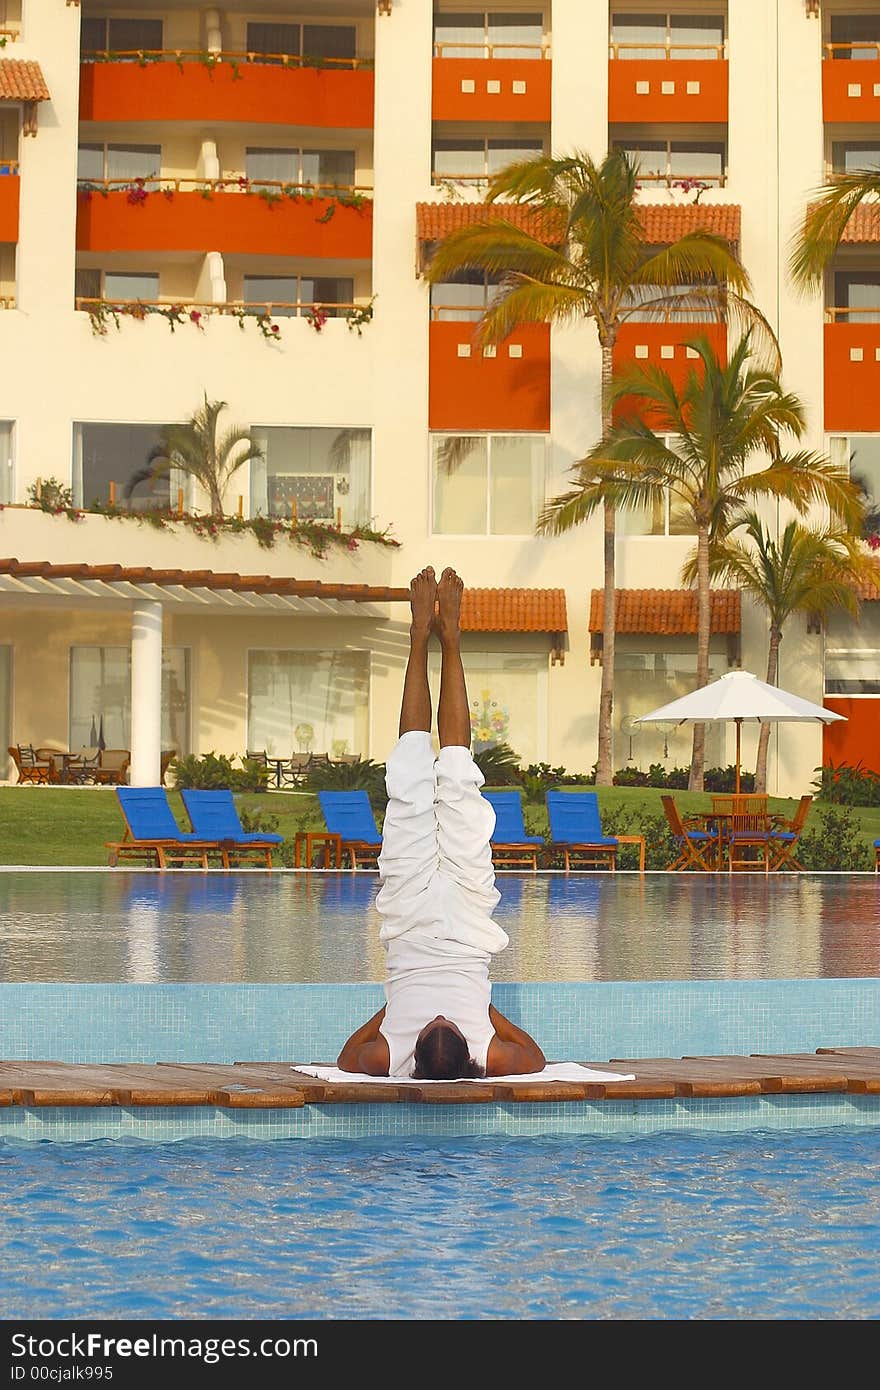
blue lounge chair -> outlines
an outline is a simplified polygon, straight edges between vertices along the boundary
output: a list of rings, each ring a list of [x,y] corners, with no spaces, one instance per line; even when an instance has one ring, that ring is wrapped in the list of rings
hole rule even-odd
[[[339,836],[341,854],[350,856],[352,869],[357,869],[363,860],[369,865],[374,865],[382,846],[382,836],[377,826],[366,790],[340,791],[318,791],[318,798],[328,834]]]
[[[201,790],[183,788],[181,795],[194,832],[206,840],[214,840],[220,843],[223,867],[228,869],[232,864],[254,860],[264,863],[267,868],[272,868],[272,850],[283,842],[283,836],[270,832],[244,832],[231,789]]]
[[[525,829],[521,794],[517,791],[485,791],[481,794],[492,806],[495,811],[496,820],[495,829],[491,838],[492,862],[501,865],[520,865],[537,869],[538,847],[544,844],[543,836],[529,836]]]
[[[218,841],[180,830],[170,806],[164,787],[137,787],[117,786],[115,790],[125,822],[125,833],[122,841],[108,842],[106,846],[110,852],[108,862],[112,867],[122,858],[138,858],[163,869],[174,863],[184,864],[196,862],[203,868],[208,868],[208,855],[221,853]]]
[[[550,829],[550,845],[562,852],[566,873],[575,863],[582,867],[603,868],[615,872],[618,839],[603,835],[596,792],[550,792],[545,795]]]

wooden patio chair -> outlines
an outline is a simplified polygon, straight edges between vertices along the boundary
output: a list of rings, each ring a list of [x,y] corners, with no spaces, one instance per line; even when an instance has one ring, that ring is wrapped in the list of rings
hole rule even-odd
[[[661,803],[678,852],[677,857],[667,867],[667,871],[692,870],[710,872],[717,868],[715,857],[716,837],[699,827],[699,823],[691,818],[683,818],[672,796],[667,794],[661,796]]]
[[[124,785],[126,781],[131,757],[130,750],[118,749],[102,749],[100,763],[95,772],[95,781],[101,785]]]
[[[776,818],[771,827],[771,844],[775,852],[775,857],[771,858],[770,871],[776,871],[786,868],[791,868],[797,871],[803,871],[803,866],[795,857],[794,852],[803,830],[813,799],[812,794],[805,794],[800,799],[792,819]]]
[[[51,775],[54,765],[51,759],[39,759],[32,745],[10,745],[7,750],[13,761],[16,768],[18,783],[43,784],[49,783],[52,779]]]
[[[725,838],[728,872],[762,869],[765,874],[769,872],[773,852],[772,833],[772,824],[766,811],[758,812],[735,812],[726,821]]]

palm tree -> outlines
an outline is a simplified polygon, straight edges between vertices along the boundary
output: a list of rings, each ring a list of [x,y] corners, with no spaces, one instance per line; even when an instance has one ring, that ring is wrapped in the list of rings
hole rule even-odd
[[[877,580],[877,563],[863,551],[857,536],[837,522],[814,530],[793,518],[785,526],[778,540],[774,540],[758,513],[750,509],[743,514],[735,533],[715,545],[710,560],[710,575],[731,582],[747,592],[766,609],[769,620],[767,683],[775,684],[778,676],[779,652],[786,621],[797,613],[825,618],[832,609],[841,608],[856,618],[860,608],[856,587],[860,580]],[[766,792],[770,724],[761,723],[755,771],[755,791]],[[683,572],[686,581],[696,577],[693,559]]]
[[[776,357],[776,340],[765,319],[749,302],[750,285],[746,272],[726,240],[709,232],[695,231],[660,249],[646,240],[637,204],[638,167],[623,150],[613,150],[598,164],[580,150],[563,157],[543,156],[511,164],[491,179],[485,201],[491,205],[503,199],[534,209],[536,217],[533,231],[501,218],[488,219],[449,235],[434,251],[426,276],[435,284],[464,269],[482,270],[501,279],[476,328],[477,340],[488,344],[502,342],[518,324],[539,322],[564,323],[593,320],[601,349],[601,419],[604,438],[612,426],[612,357],[620,326],[630,317],[662,319],[672,311],[703,310],[710,316],[733,316],[764,331]],[[607,497],[603,509],[604,617],[596,783],[608,786],[612,780],[612,713],[615,636],[615,523],[613,498]]]
[[[750,334],[744,334],[725,365],[705,336],[691,341],[698,357],[681,388],[659,367],[632,370],[615,383],[614,399],[631,398],[637,413],[620,419],[573,469],[575,487],[548,502],[538,523],[542,530],[557,534],[579,524],[610,499],[615,506],[636,508],[668,501],[698,540],[692,570],[698,597],[697,687],[708,682],[711,598],[710,565],[712,552],[742,520],[748,503],[760,498],[785,500],[801,512],[818,500],[847,526],[857,527],[862,512],[861,492],[849,479],[847,470],[807,451],[784,455],[779,444],[780,431],[799,439],[805,430],[804,408],[795,396],[784,391],[776,374],[762,366],[749,366]],[[695,724],[689,789],[703,790],[705,726]],[[746,474],[746,463],[754,454],[770,457],[769,466]],[[659,434],[648,421],[649,417],[659,422]]]
[[[848,223],[864,199],[880,195],[880,170],[861,169],[833,175],[829,182],[816,190],[792,241],[790,250],[789,269],[795,284],[806,291],[820,289],[824,274],[836,252]]]
[[[228,407],[225,401],[210,401],[205,393],[204,403],[186,423],[170,425],[163,429],[159,441],[148,453],[145,467],[133,475],[126,490],[128,497],[141,482],[167,476],[174,468],[195,479],[208,494],[211,516],[222,516],[224,494],[232,475],[248,461],[263,458],[262,448],[252,439],[248,430],[232,427],[218,434],[219,416]]]

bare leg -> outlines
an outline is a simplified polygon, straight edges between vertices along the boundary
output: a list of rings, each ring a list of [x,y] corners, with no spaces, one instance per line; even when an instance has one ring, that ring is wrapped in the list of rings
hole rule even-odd
[[[411,617],[410,636],[410,651],[405,675],[399,727],[399,735],[415,730],[430,732],[432,712],[427,670],[428,643],[434,620],[437,594],[437,585],[433,568],[428,566],[412,579],[410,587]]]
[[[463,583],[455,571],[447,567],[442,573],[437,590],[439,611],[435,627],[441,646],[441,683],[438,710],[438,730],[440,747],[455,745],[470,748],[471,730],[467,692],[460,651],[460,612]]]

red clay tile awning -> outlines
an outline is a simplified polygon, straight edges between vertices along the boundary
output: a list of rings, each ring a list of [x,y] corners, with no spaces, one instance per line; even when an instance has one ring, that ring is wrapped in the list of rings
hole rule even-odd
[[[553,228],[549,220],[527,206],[513,203],[417,203],[417,239],[421,243],[440,241],[454,232],[486,221],[505,220],[549,242],[553,241]],[[718,235],[735,244],[740,240],[740,206],[724,204],[641,204],[638,208],[647,242],[658,245],[669,244],[688,232],[705,231]]]
[[[864,202],[856,206],[843,231],[840,244],[855,244],[875,243],[880,241],[880,203],[868,203]],[[811,204],[809,211],[816,205]]]
[[[697,635],[697,593],[691,589],[651,590],[621,589],[615,591],[616,630],[618,634]],[[741,596],[739,590],[713,590],[711,596],[711,634],[739,634],[741,625]],[[592,590],[589,629],[591,634],[601,634],[603,626],[604,595],[602,590]]]
[[[495,632],[504,631],[561,633],[567,631],[567,619],[565,591],[561,589],[527,589],[523,588],[483,589],[464,588],[461,621],[462,630],[472,632]]]
[[[876,581],[864,580],[858,582],[855,586],[856,595],[859,600],[864,601],[876,601],[880,600],[880,575]]]
[[[0,101],[14,101],[37,102],[50,99],[50,94],[45,82],[40,66],[37,62],[9,59],[0,59]]]

